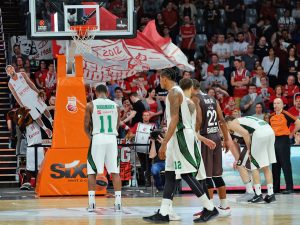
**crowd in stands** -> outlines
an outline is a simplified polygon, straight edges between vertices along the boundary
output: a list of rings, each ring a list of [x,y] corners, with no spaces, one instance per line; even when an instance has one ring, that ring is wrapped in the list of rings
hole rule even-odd
[[[285,109],[296,117],[300,117],[300,95],[299,91],[300,79],[299,63],[300,49],[300,1],[292,0],[184,0],[146,0],[140,1],[136,0],[135,5],[137,13],[138,30],[142,31],[147,23],[154,18],[156,22],[157,30],[163,37],[170,38],[186,55],[190,64],[195,66],[195,71],[178,71],[178,81],[183,77],[191,77],[200,81],[202,90],[218,100],[225,115],[242,116],[253,116],[268,121],[269,116],[273,111],[273,102],[275,98],[281,98],[285,105]],[[144,121],[146,111],[147,121],[160,128],[163,123],[165,103],[164,102],[167,92],[160,87],[159,81],[160,71],[151,70],[138,73],[131,77],[121,80],[107,82],[110,97],[121,107],[121,127],[119,133],[119,137],[133,136],[136,124]],[[40,60],[40,69],[34,73],[30,70],[30,60],[20,53],[20,46],[15,45],[13,49],[14,53],[12,62],[17,72],[25,72],[35,83],[38,88],[45,90],[47,100],[55,94],[56,82],[56,75],[53,63],[46,63]],[[87,86],[87,100],[95,98],[93,87]],[[114,0],[106,6],[115,5],[124,6],[125,1],[119,0]]]

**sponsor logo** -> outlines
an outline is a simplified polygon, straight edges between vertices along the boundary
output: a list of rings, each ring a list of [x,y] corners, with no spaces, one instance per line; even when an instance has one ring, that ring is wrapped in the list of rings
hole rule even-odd
[[[72,113],[76,113],[78,110],[76,101],[76,97],[68,97],[68,102],[66,106],[67,111],[71,112]]]
[[[116,30],[128,30],[128,20],[125,18],[120,18],[116,19]]]
[[[55,163],[50,166],[50,169],[52,173],[50,174],[51,178],[55,179],[72,178],[87,178],[87,176],[85,172],[83,171],[87,168],[87,164],[85,163],[78,164],[81,162],[78,160],[76,160],[71,163],[67,164],[59,163]]]
[[[37,31],[42,32],[48,31],[47,22],[48,21],[43,20],[39,20],[37,24]]]

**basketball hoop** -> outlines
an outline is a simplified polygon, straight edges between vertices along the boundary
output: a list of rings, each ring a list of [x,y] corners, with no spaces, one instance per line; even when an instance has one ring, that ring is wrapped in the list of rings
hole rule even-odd
[[[95,34],[94,32],[89,32],[92,31],[93,31],[97,29],[97,26],[95,25],[78,25],[74,26],[70,26],[70,30],[76,31],[72,34],[72,37],[76,46],[78,53],[82,54],[88,52],[86,53],[90,53],[92,52],[91,45],[90,41],[94,40]]]

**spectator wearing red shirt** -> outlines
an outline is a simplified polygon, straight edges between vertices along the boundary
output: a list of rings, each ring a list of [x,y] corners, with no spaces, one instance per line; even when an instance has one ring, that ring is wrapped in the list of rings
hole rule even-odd
[[[147,91],[149,88],[148,84],[147,86],[148,81],[144,79],[144,76],[142,75],[140,76],[139,76],[137,80],[135,81],[137,82],[132,82],[132,86],[133,85],[131,89],[132,93],[137,93],[140,99],[144,99],[145,98],[147,94]]]
[[[232,116],[234,112],[234,111],[238,110],[236,111],[240,111],[239,108],[236,107],[236,103],[234,98],[232,97],[231,96],[228,100],[227,104],[226,104],[224,109],[223,112],[225,116]]]
[[[226,93],[228,92],[219,88],[215,88],[216,96],[216,98],[219,103],[222,110],[224,110],[224,108],[226,107],[226,103],[227,104],[230,97],[228,93]]]
[[[194,59],[195,49],[195,40],[196,30],[195,26],[191,24],[191,20],[189,16],[184,16],[184,25],[181,26],[180,29],[181,44],[181,48],[183,52],[188,58],[190,60]]]
[[[155,99],[156,93],[155,89],[151,88],[149,88],[147,92],[147,94],[146,98],[142,101],[145,107],[145,109],[150,115],[150,122],[154,123],[158,128],[160,124],[160,115],[164,114],[163,113],[163,110],[160,101]]]
[[[48,71],[47,67],[46,66],[46,62],[44,61],[40,61],[40,71],[39,69],[36,73],[35,71],[34,78],[35,76],[35,82],[38,88],[43,89],[45,86],[45,81]]]
[[[159,85],[160,79],[159,81],[160,77],[160,71],[157,71],[151,75],[149,79],[149,85],[151,88],[155,88]]]
[[[294,107],[293,105],[292,107],[288,109],[288,112],[299,119],[300,117],[300,96],[297,96],[295,99],[294,103]],[[295,127],[294,123],[290,125],[290,131],[293,131]]]
[[[250,74],[248,70],[244,69],[242,66],[242,61],[238,59],[235,59],[234,61],[234,65],[236,69],[236,70],[232,72],[231,77],[231,84],[234,88],[233,97],[241,99],[239,98],[241,98],[248,94],[248,89],[247,85],[249,84],[249,78]]]
[[[273,103],[276,98],[280,98],[283,102],[284,107],[285,109],[288,104],[288,101],[286,97],[284,97],[284,90],[282,85],[277,85],[275,88],[275,93],[272,97],[271,95],[270,102],[270,109],[274,110],[272,109],[274,109],[273,104]]]
[[[212,54],[211,57],[211,65],[210,63],[207,69],[208,76],[213,75],[213,73],[216,67],[218,67],[220,75],[224,75],[224,66],[221,64],[219,64],[219,58],[217,54]]]
[[[126,96],[130,95],[131,91],[131,87],[129,82],[127,80],[121,79],[122,80],[117,80],[116,82],[118,86],[119,87],[121,88],[125,96]]]
[[[265,105],[265,109],[268,110],[269,110],[270,101],[271,97],[275,95],[274,91],[268,84],[268,80],[266,76],[262,76],[260,79],[261,86],[257,88],[257,94],[261,96],[263,100]]]
[[[209,88],[207,91],[207,95],[212,98],[216,98],[216,93],[215,88],[211,87],[213,88]]]
[[[179,22],[178,12],[175,5],[171,2],[169,2],[166,7],[167,8],[162,11],[163,22],[164,20],[165,24],[168,28],[170,32],[170,35],[172,39],[172,40],[174,44],[176,40],[176,36],[178,31],[178,20]]]
[[[288,107],[292,107],[293,106],[294,94],[299,92],[299,88],[296,84],[295,86],[295,77],[293,75],[289,75],[287,79],[287,84],[283,86],[284,90],[284,96],[287,98],[288,102]]]

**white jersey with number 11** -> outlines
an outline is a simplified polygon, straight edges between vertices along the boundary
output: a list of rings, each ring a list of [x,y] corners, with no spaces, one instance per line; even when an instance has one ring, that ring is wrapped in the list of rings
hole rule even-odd
[[[117,104],[109,99],[105,98],[99,98],[94,100],[93,101],[93,111],[92,115],[93,129],[93,135],[97,134],[101,134],[118,135],[117,127],[118,117],[118,113]]]

